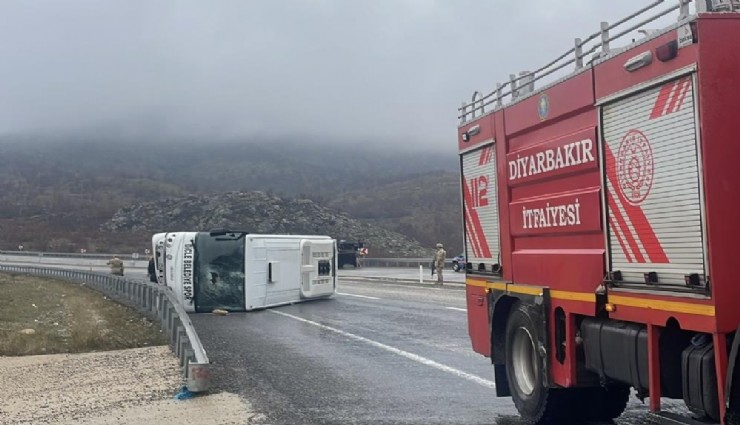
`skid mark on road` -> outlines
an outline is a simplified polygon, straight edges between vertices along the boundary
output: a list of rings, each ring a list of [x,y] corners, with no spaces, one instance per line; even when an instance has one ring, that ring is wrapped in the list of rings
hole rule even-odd
[[[354,340],[359,341],[422,364],[456,376],[489,388],[495,388],[495,383],[493,382],[437,362],[419,355],[396,348],[364,337],[344,331],[290,314],[275,310],[268,310],[271,312],[286,317],[330,331]]]
[[[343,296],[347,296],[360,298],[367,299],[376,300],[380,300],[381,298],[369,296],[360,295],[356,294],[352,294],[346,293],[336,292],[337,295]]]

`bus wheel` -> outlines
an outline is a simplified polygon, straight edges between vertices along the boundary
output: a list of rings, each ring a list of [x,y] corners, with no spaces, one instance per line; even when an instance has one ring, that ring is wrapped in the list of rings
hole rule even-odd
[[[519,301],[512,309],[508,320],[506,332],[506,366],[510,391],[513,401],[523,420],[529,424],[541,424],[560,423],[559,419],[564,419],[570,398],[568,389],[560,389],[548,388],[543,385],[544,379],[543,360],[538,353],[537,347],[538,335],[537,326],[525,307]]]

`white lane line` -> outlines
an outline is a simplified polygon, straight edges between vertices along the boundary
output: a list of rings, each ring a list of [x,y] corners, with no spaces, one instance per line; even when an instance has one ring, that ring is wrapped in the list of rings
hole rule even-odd
[[[495,383],[493,382],[437,362],[419,355],[402,350],[361,336],[344,331],[293,315],[275,310],[268,310],[271,312],[277,314],[333,332],[351,339],[356,340],[406,358],[421,364],[426,365],[451,374],[489,388],[495,388]]]
[[[451,307],[445,307],[445,309],[454,310],[456,311],[467,312],[467,309],[463,308]]]
[[[352,294],[346,293],[336,292],[337,295],[354,297],[367,299],[376,300],[380,300],[380,298],[376,297],[360,295],[356,294]]]

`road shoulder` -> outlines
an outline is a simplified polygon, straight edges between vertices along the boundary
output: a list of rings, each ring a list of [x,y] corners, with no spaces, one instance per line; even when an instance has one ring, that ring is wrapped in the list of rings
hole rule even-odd
[[[201,396],[186,400],[175,400],[174,395],[183,384],[178,362],[166,345],[113,351],[77,354],[63,354],[17,357],[0,357],[0,376],[3,376],[0,403],[0,425],[33,424],[65,425],[70,424],[104,425],[111,424],[149,425],[153,423],[165,425],[181,425],[185,423],[212,424],[226,424],[263,423],[264,417],[253,412],[247,402],[232,394],[225,393]]]

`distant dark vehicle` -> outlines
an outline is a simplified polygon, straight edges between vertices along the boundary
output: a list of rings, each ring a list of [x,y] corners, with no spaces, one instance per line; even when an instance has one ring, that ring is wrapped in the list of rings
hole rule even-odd
[[[358,258],[360,250],[364,248],[364,243],[360,241],[356,241],[339,240],[337,243],[338,254],[337,256],[338,268],[342,269],[346,265],[350,265],[355,268],[359,267]]]
[[[464,253],[462,253],[452,259],[452,267],[455,272],[464,271],[465,269],[466,262],[465,258]]]

